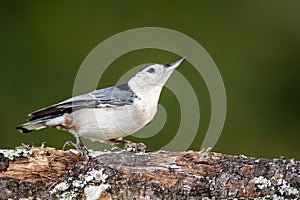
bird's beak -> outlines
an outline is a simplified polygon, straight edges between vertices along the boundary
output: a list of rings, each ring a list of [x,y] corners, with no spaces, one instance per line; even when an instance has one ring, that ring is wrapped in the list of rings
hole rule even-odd
[[[169,70],[172,70],[176,68],[185,60],[186,60],[187,57],[186,56],[170,64],[165,64],[164,67],[165,67]]]

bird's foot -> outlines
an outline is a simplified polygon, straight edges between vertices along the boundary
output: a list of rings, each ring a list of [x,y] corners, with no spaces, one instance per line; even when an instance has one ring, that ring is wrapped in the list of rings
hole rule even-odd
[[[124,149],[127,151],[134,152],[138,153],[136,152],[141,152],[145,153],[146,152],[150,152],[147,149],[146,145],[143,143],[136,143],[129,141],[125,140],[123,141],[124,143]]]
[[[65,144],[63,146],[63,150],[65,150],[66,146],[70,145],[71,146],[75,147],[75,148],[78,152],[81,157],[89,158],[88,157],[88,150],[83,144],[81,141],[79,136],[77,135],[75,135],[76,141],[76,143],[72,142],[74,141],[69,141],[65,142]]]
[[[111,139],[107,141],[105,142],[107,142],[114,145],[121,146],[127,151],[134,152],[141,152],[146,153],[144,152],[149,152],[149,151],[144,143],[136,143],[126,140],[122,140],[122,138],[117,138],[115,139]]]

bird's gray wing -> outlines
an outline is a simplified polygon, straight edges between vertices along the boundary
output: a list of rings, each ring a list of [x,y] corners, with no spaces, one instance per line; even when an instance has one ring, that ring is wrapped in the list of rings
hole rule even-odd
[[[55,117],[60,116],[66,113],[70,113],[76,110],[84,108],[93,108],[112,107],[129,105],[133,104],[134,99],[138,97],[135,94],[130,88],[127,83],[122,85],[96,90],[92,92],[74,97],[73,97],[62,102],[40,110],[34,112],[28,115],[30,116],[29,121],[41,118],[47,117],[51,118],[51,116]]]
[[[130,88],[127,83],[122,85],[103,89],[101,90],[96,90],[90,93],[97,101],[96,107],[105,107],[120,106],[129,105],[133,104],[134,99],[138,97],[135,94]]]

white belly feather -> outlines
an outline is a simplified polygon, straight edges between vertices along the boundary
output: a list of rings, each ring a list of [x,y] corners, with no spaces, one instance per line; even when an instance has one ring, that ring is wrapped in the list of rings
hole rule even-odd
[[[144,127],[148,123],[152,120],[156,112],[157,108],[157,104],[153,105],[145,104],[142,105],[140,101],[138,104],[132,105],[122,106],[118,108],[89,108],[83,109],[76,111],[71,114],[72,122],[78,129],[78,135],[87,138],[93,141],[103,141],[114,138],[124,137],[132,134]]]

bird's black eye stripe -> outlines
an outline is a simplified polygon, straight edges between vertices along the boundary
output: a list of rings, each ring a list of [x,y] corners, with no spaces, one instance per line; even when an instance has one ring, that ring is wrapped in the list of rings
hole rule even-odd
[[[147,71],[147,72],[152,73],[156,72],[155,71],[155,69],[153,68],[149,68]]]

